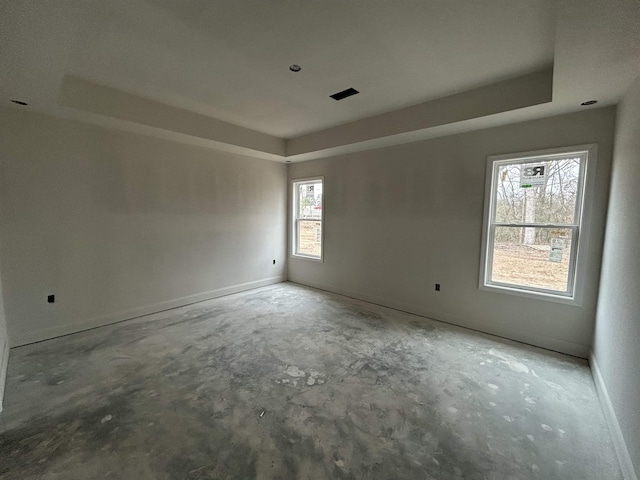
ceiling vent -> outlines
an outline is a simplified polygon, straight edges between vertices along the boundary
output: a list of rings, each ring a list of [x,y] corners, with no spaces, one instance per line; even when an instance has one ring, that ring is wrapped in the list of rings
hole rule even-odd
[[[338,101],[351,96],[359,93],[358,91],[353,88],[348,88],[348,89],[338,92],[334,94],[330,95],[330,97],[337,101]]]

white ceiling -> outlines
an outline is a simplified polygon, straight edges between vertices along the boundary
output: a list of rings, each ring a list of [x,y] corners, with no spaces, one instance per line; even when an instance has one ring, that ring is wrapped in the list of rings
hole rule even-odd
[[[282,139],[292,139],[376,115],[381,114],[521,76],[554,66],[552,103],[530,108],[530,118],[578,109],[580,101],[598,98],[601,105],[615,103],[640,71],[640,1],[634,0],[159,0],[0,0],[0,97],[26,100],[34,110],[130,129],[127,123],[110,115],[75,111],[59,102],[64,75],[84,79],[165,105],[176,107]],[[328,96],[351,86],[362,92],[338,103]],[[287,67],[295,62],[303,67],[300,73],[291,73]]]

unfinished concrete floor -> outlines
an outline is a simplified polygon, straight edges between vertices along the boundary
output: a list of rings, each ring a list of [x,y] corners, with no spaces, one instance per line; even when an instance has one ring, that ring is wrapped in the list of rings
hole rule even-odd
[[[621,476],[587,364],[583,361],[287,282],[12,350],[4,411],[0,416],[0,478],[5,479],[371,479],[577,479],[618,480]]]

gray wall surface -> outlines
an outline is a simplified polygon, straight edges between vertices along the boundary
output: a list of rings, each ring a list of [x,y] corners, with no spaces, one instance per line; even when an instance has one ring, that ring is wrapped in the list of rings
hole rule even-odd
[[[615,106],[402,145],[289,165],[289,180],[320,175],[325,176],[324,195],[324,263],[295,258],[289,258],[289,280],[317,287],[582,357],[587,357],[593,333],[612,150]],[[590,256],[584,272],[586,278],[583,304],[577,306],[478,290],[485,182],[486,159],[489,155],[528,151],[589,143],[598,143],[596,182],[592,197],[592,211],[588,249]],[[436,281],[443,286],[440,292],[433,291]]]
[[[0,278],[0,411],[2,411],[4,393],[8,362],[9,351],[9,347],[6,324],[3,295],[2,282],[1,275]]]
[[[640,243],[640,77],[618,106],[611,184],[611,191],[604,249],[594,344],[594,355],[633,463],[636,472],[640,472],[640,413],[638,406],[640,395],[640,375],[638,371],[640,364],[640,256],[638,252]]]
[[[0,110],[1,230],[2,251],[0,255],[9,338],[14,346],[286,279],[286,165],[83,124],[10,108]],[[49,293],[57,296],[54,304],[46,303]]]

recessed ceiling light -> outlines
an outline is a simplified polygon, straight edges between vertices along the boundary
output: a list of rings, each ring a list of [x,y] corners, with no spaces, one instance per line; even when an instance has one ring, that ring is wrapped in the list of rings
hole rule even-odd
[[[301,71],[301,66],[296,64],[293,64],[289,66],[289,70],[293,72],[297,72]]]
[[[597,103],[597,100],[589,100],[591,101],[586,101],[581,103],[582,106],[587,106],[592,105]]]
[[[29,105],[25,102],[18,100],[12,99],[11,102],[22,106],[26,106]]]

